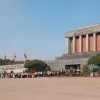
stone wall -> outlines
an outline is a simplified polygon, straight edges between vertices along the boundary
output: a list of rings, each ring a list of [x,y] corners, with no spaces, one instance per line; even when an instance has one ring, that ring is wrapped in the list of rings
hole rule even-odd
[[[80,64],[81,68],[87,63],[89,57],[92,56],[93,56],[100,53],[100,51],[95,51],[97,52],[88,52],[84,53],[70,54],[64,54],[60,57],[56,57],[55,60],[51,61],[46,61],[46,62],[51,68],[51,70],[55,71],[63,69],[65,69],[65,65],[69,65]]]
[[[80,64],[82,66],[86,64],[88,59],[89,58],[75,58],[73,59],[68,59],[64,60],[63,58],[63,60],[59,60],[47,61],[46,62],[50,67],[52,71],[57,71],[58,70],[65,69],[65,65],[70,65],[74,64],[72,65],[76,64]]]

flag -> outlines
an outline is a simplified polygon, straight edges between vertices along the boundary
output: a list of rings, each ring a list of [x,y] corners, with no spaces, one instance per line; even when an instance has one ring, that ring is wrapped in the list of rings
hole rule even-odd
[[[6,60],[6,55],[5,53],[4,60]]]
[[[16,58],[16,54],[14,52],[14,61]]]
[[[26,52],[25,51],[24,56],[26,60],[27,58]]]

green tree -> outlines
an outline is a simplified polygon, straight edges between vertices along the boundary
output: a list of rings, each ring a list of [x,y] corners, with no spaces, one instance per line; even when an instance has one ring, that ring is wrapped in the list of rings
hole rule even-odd
[[[0,64],[1,66],[3,62],[1,58],[0,60]]]
[[[100,54],[98,54],[89,58],[87,63],[88,65],[92,70],[92,72],[96,72],[100,73]]]
[[[38,72],[38,71],[45,71],[46,69],[48,69],[47,67],[49,66],[44,62],[42,60],[34,59],[34,60],[26,60],[25,63],[24,67],[28,69],[27,71],[29,72],[34,72],[34,71],[37,71]],[[49,69],[50,69],[50,68]]]
[[[100,54],[98,54],[89,58],[87,64],[90,65],[94,64],[95,65],[99,65],[100,67]]]

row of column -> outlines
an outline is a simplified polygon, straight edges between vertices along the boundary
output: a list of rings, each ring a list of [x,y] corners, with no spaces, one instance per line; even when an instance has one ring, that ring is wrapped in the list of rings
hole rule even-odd
[[[67,50],[67,54],[71,52],[70,49],[71,44],[70,43],[69,38],[66,38],[66,41],[67,45],[66,43]],[[86,52],[90,51],[89,50],[89,34],[86,34]],[[96,51],[96,33],[93,33],[93,50]],[[82,35],[80,35],[79,38],[79,52],[82,52]],[[74,35],[73,37],[73,52],[74,54],[76,50],[76,46],[75,39],[76,39]]]

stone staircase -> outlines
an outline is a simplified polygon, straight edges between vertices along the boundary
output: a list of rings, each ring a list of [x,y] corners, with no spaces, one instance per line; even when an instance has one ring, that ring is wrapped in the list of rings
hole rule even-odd
[[[62,54],[62,56],[60,57],[55,57],[55,60],[58,60],[69,59],[82,58],[87,58],[93,56],[97,54],[100,54],[100,51],[94,51],[96,52],[92,51],[94,52],[84,52],[78,53],[66,54]]]

